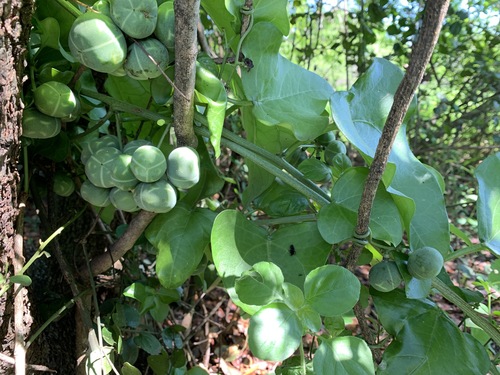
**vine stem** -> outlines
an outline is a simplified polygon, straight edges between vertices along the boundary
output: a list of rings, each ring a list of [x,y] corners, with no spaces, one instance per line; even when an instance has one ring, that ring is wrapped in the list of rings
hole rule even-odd
[[[477,312],[465,301],[441,280],[435,277],[432,281],[432,286],[442,294],[444,298],[451,302],[461,309],[474,323],[486,332],[493,341],[498,345],[500,345],[500,331],[492,324]]]
[[[445,15],[449,6],[449,0],[435,0],[426,2],[421,29],[417,40],[413,48],[407,70],[395,94],[393,103],[382,132],[365,184],[358,212],[357,221],[354,238],[364,239],[370,231],[369,226],[371,212],[377,189],[382,178],[383,173],[386,167],[390,152],[397,134],[414,96],[416,90],[422,79],[437,41]],[[358,302],[354,310],[362,335],[369,344],[374,344],[371,330],[367,323],[363,309]],[[365,241],[353,241],[353,246],[347,256],[345,264],[347,269],[354,271],[359,257],[365,245]],[[378,354],[374,350],[373,355],[378,359]]]

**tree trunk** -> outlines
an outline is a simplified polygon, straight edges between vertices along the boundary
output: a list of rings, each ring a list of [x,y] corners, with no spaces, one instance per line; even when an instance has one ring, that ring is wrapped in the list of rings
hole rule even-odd
[[[23,105],[20,98],[23,80],[25,55],[34,3],[30,0],[0,0],[0,114],[1,118],[0,129],[0,213],[1,217],[0,230],[0,250],[1,274],[7,278],[22,266],[23,261],[22,250],[22,236],[16,240],[16,224],[19,214],[20,201],[18,196],[19,177],[17,165],[20,148],[20,135],[22,112]],[[0,364],[0,373],[5,374],[13,373],[14,369],[13,363],[15,349],[23,362],[23,345],[24,339],[29,332],[32,321],[25,289],[20,293],[14,302],[13,294],[14,288],[10,288],[8,292],[0,297],[0,337],[2,341]],[[16,348],[16,339],[18,343]]]

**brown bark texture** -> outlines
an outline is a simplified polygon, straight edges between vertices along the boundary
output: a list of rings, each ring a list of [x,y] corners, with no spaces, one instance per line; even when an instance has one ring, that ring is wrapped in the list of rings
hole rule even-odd
[[[19,211],[18,191],[19,175],[17,166],[20,147],[20,135],[22,112],[23,107],[20,96],[22,86],[26,46],[29,35],[29,26],[33,9],[33,4],[31,0],[0,0],[0,128],[0,264],[0,272],[5,278],[10,276],[14,273],[13,265],[15,258],[14,247],[16,232],[16,222]],[[25,308],[20,322],[17,318],[17,326],[14,325],[13,292],[13,287],[0,298],[0,321],[1,355],[13,358],[15,337],[16,333],[22,337],[28,333],[31,323],[31,318],[26,299]],[[5,361],[0,361],[0,373],[9,375],[13,370],[13,366]]]

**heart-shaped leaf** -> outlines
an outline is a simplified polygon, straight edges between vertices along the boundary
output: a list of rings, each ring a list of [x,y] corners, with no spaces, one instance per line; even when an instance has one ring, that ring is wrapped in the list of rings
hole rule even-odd
[[[168,289],[177,287],[183,284],[186,280],[194,271],[202,259],[205,247],[209,244],[210,233],[215,215],[213,212],[207,209],[196,208],[191,210],[179,202],[169,213],[157,215],[145,232],[147,238],[158,250],[156,269],[157,274],[160,281],[163,286]]]
[[[263,261],[272,262],[280,268],[284,276],[285,281],[302,288],[307,274],[315,268],[324,265],[330,250],[330,245],[324,241],[318,231],[315,223],[307,222],[283,226],[271,233],[248,220],[239,211],[225,210],[218,215],[214,222],[211,238],[213,260],[218,273],[222,278],[231,297],[238,304],[237,294],[233,292],[235,279],[251,268],[256,263]]]
[[[235,290],[240,300],[244,303],[252,305],[259,305],[263,306],[280,299],[282,295],[282,287],[284,280],[283,275],[279,267],[272,263],[268,262],[259,262],[254,264],[251,270],[245,272],[241,277],[236,280],[235,286]]]

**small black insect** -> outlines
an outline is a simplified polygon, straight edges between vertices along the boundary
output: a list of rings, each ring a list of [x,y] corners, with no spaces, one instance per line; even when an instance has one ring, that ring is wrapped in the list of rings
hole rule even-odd
[[[289,251],[290,256],[294,256],[296,254],[296,250],[293,244],[291,246],[290,244]]]

